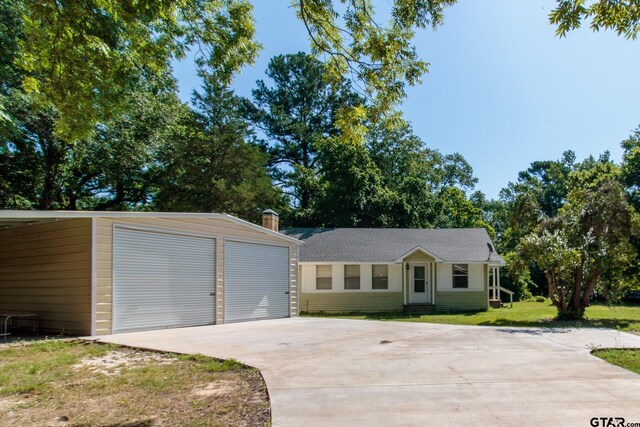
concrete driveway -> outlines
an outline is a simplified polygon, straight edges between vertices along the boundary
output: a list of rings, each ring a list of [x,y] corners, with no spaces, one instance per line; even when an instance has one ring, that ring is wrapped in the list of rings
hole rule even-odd
[[[124,334],[101,337],[101,341],[181,353],[199,353],[220,358],[232,358],[261,370],[267,384],[272,405],[273,426],[317,426],[520,425],[564,425],[589,426],[592,417],[624,417],[627,422],[640,422],[640,376],[611,365],[588,354],[592,347],[640,347],[640,336],[600,329],[519,329],[314,318],[299,318]]]

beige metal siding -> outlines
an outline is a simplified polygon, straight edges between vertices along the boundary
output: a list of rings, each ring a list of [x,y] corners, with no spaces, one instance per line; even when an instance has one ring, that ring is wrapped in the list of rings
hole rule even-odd
[[[40,327],[45,331],[62,332],[72,334],[91,334],[91,249],[92,221],[89,217],[13,227],[0,231],[0,312],[23,311],[39,313],[40,319]]]
[[[261,233],[233,222],[222,219],[192,218],[159,218],[142,217],[138,218],[97,218],[96,242],[97,246],[97,272],[96,335],[112,333],[112,237],[114,224],[126,225],[148,230],[165,230],[194,235],[208,236],[217,238],[216,258],[217,300],[216,323],[224,323],[224,239],[229,238],[249,241],[273,243],[290,247],[291,261],[291,315],[295,316],[298,312],[297,301],[297,245],[288,243],[275,236]]]
[[[300,310],[304,312],[325,312],[330,313],[363,312],[401,311],[403,307],[403,296],[402,292],[348,292],[306,293],[302,292],[301,297]]]

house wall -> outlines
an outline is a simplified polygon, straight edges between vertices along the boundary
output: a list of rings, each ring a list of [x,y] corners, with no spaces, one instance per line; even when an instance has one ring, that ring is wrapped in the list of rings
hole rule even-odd
[[[112,323],[112,275],[113,261],[112,254],[114,225],[123,225],[136,227],[141,229],[170,231],[216,238],[216,323],[220,324],[224,323],[224,247],[225,239],[235,239],[260,243],[269,243],[289,247],[290,259],[290,287],[291,317],[298,316],[298,250],[297,245],[282,240],[277,237],[249,229],[233,222],[222,219],[166,218],[158,218],[141,217],[137,218],[96,218],[96,329],[95,333],[99,335],[111,333]]]
[[[462,289],[452,287],[452,264],[448,263],[438,263],[437,268],[436,311],[443,311],[472,310],[483,310],[488,308],[488,293],[486,275],[486,264],[468,264],[469,268],[469,287]]]
[[[91,334],[91,261],[92,219],[82,218],[12,227],[0,231],[0,312],[33,312],[39,314],[39,325],[41,330],[62,333],[86,335]]]
[[[340,312],[361,311],[365,312],[394,311],[401,310],[403,305],[402,282],[402,264],[388,264],[388,290],[372,290],[372,263],[360,263],[360,290],[344,290],[344,265],[353,263],[329,263],[332,267],[332,290],[316,290],[316,264],[304,264],[300,267],[301,275],[300,310],[307,312]]]
[[[403,276],[406,291],[409,296],[410,277],[408,272],[403,269],[403,264],[389,264],[389,290],[371,290],[371,264],[361,264],[361,290],[344,290],[344,263],[323,263],[332,265],[333,290],[316,290],[316,264],[305,263],[300,266],[300,310],[304,312],[357,312],[398,311],[403,309],[404,297],[402,290]],[[436,263],[433,277],[435,281],[435,303],[437,311],[485,310],[488,306],[487,264],[469,264],[469,289],[454,289],[452,285],[452,263]],[[435,261],[426,254],[415,254],[403,260],[408,263],[429,263]]]

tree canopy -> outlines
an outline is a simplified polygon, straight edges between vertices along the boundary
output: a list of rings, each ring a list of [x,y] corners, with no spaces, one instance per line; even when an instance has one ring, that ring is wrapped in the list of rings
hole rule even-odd
[[[550,298],[558,310],[559,319],[579,319],[583,317],[585,308],[589,305],[596,286],[601,278],[620,280],[622,276],[621,272],[628,268],[635,259],[636,252],[631,243],[630,236],[637,236],[638,215],[628,202],[622,187],[617,181],[603,181],[594,188],[576,188],[569,193],[567,204],[560,209],[557,216],[543,221],[533,232],[522,239],[516,250],[519,255],[515,267],[526,268],[528,263],[536,263],[544,272],[548,285]]]
[[[3,33],[0,43],[3,52],[0,69],[12,62],[18,73],[10,77],[39,107],[55,109],[54,130],[57,136],[70,140],[88,138],[98,122],[109,120],[126,108],[126,96],[133,88],[141,72],[162,74],[170,70],[170,60],[184,58],[189,49],[196,52],[196,64],[201,75],[212,76],[226,86],[242,66],[253,62],[261,46],[256,39],[251,4],[248,0],[148,0],[133,2],[118,0],[76,0],[27,1],[7,0],[0,6],[3,20],[1,25],[12,29]],[[367,109],[349,106],[341,110],[343,126],[358,130],[360,120],[402,119],[395,109],[406,96],[406,86],[419,84],[430,64],[417,55],[413,40],[417,31],[427,28],[435,29],[444,22],[445,10],[457,0],[395,0],[380,13],[372,1],[297,0],[292,2],[294,13],[303,23],[308,33],[311,53],[324,61],[327,67],[326,79],[335,86],[349,78],[369,104]],[[627,38],[636,38],[640,27],[640,7],[634,2],[557,0],[557,6],[549,15],[550,22],[557,27],[557,34],[563,36],[589,19],[592,30],[610,29]],[[0,120],[10,120],[3,106],[0,110]]]
[[[197,46],[198,52],[196,62],[202,74],[213,75],[222,82],[228,83],[233,75],[244,65],[253,61],[260,46],[254,39],[254,24],[251,4],[244,0],[151,0],[132,2],[117,0],[88,0],[80,2],[73,0],[33,1],[10,2],[22,19],[15,54],[15,63],[22,74],[21,85],[37,105],[56,109],[57,113],[54,124],[57,135],[69,140],[85,138],[93,131],[96,123],[111,119],[125,108],[126,95],[133,90],[142,72],[162,74],[170,70],[170,59],[182,58],[189,49]]]
[[[628,39],[636,39],[640,28],[640,6],[636,0],[623,1],[599,0],[588,2],[584,0],[557,0],[557,7],[549,14],[550,23],[557,25],[556,35],[563,37],[570,31],[581,27],[584,21],[590,20],[589,26],[593,31],[612,30]]]

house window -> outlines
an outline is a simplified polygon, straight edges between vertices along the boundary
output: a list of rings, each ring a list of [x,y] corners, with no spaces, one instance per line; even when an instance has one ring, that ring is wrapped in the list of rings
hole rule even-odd
[[[316,290],[332,290],[332,265],[316,265]]]
[[[356,290],[360,289],[360,265],[344,265],[344,290]]]
[[[376,290],[377,289],[388,289],[388,265],[372,265],[372,289]]]
[[[453,264],[452,268],[453,288],[468,288],[468,264]]]

